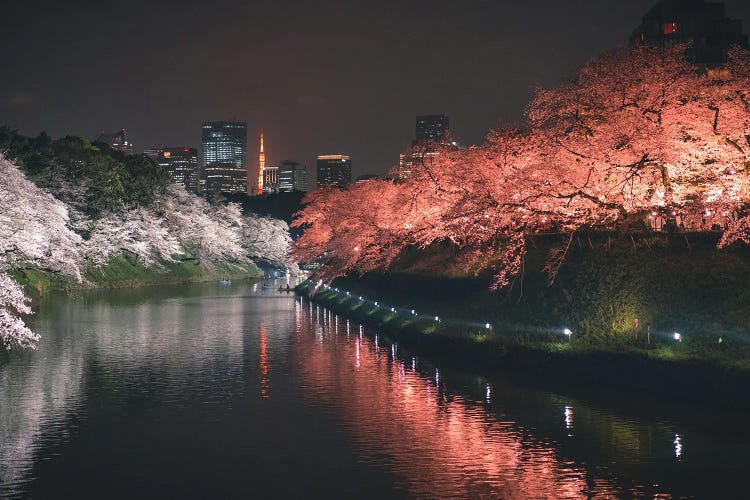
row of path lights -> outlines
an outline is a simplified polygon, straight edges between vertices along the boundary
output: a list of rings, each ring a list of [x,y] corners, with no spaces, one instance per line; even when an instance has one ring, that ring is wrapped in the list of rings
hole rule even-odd
[[[322,283],[322,280],[318,282],[315,288],[322,287],[327,290],[331,290],[338,294],[344,292],[338,289]],[[411,315],[419,317],[420,316],[415,309],[412,309],[409,311]],[[379,309],[386,306],[381,306],[379,301],[374,301],[373,303],[375,307]],[[390,312],[398,314],[398,310],[394,307],[390,307]],[[362,296],[356,296],[360,302],[364,302],[366,299]],[[434,321],[439,323],[441,320],[439,316],[434,316]],[[486,323],[485,326],[486,329],[492,329],[491,323]],[[351,298],[351,292],[346,291],[346,296]]]
[[[333,288],[328,285],[323,284],[321,279],[318,283],[315,288],[322,286],[325,289],[331,290],[337,293],[344,293],[337,288]],[[564,328],[563,333],[568,339],[569,343],[571,341],[573,334],[572,330],[568,328]],[[683,337],[680,333],[676,332],[672,335],[675,341],[682,342]],[[650,323],[647,326],[647,338],[649,345],[651,338]],[[489,322],[484,324],[485,329],[492,330],[492,326]],[[384,307],[380,305],[379,301],[374,301],[374,306],[379,309]],[[412,316],[419,316],[415,309],[411,309],[410,312]],[[398,314],[396,307],[390,307],[390,312]],[[360,302],[364,302],[366,300],[362,295],[357,297]],[[441,322],[440,317],[438,316],[434,316],[434,322]],[[352,294],[347,290],[346,294],[349,298]]]

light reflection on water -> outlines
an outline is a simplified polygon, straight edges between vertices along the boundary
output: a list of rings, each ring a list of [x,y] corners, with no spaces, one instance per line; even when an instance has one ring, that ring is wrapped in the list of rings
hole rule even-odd
[[[749,449],[747,435],[697,429],[672,418],[659,418],[648,405],[624,416],[601,405],[513,385],[505,379],[487,380],[441,368],[383,336],[311,303],[249,285],[220,289],[208,285],[170,289],[90,293],[77,298],[52,297],[32,323],[45,336],[38,351],[0,360],[0,496],[137,496],[143,492],[171,496],[378,497],[386,496],[484,498],[712,497],[720,490],[740,498],[747,488],[741,471]],[[708,417],[727,425],[720,412]]]
[[[578,467],[560,462],[553,446],[526,433],[522,426],[511,420],[495,418],[482,404],[442,390],[439,369],[434,369],[434,379],[426,379],[412,368],[407,370],[404,362],[397,358],[395,343],[389,348],[390,357],[382,356],[377,342],[366,342],[359,336],[353,344],[328,334],[325,348],[307,350],[306,332],[302,329],[297,332],[299,339],[293,350],[311,399],[318,404],[331,405],[341,412],[347,428],[359,445],[363,461],[390,468],[400,479],[400,485],[416,497],[481,497],[490,495],[502,498],[528,498],[542,495],[559,498],[579,498],[587,495],[586,472]],[[601,483],[601,492],[616,492],[611,485]]]
[[[298,327],[293,352],[310,401],[333,410],[359,447],[361,462],[388,468],[400,478],[398,485],[416,497],[522,498],[711,497],[723,491],[738,493],[747,489],[743,480],[732,484],[714,482],[717,477],[724,479],[727,470],[739,470],[749,449],[746,441],[725,442],[726,435],[713,442],[712,437],[696,431],[693,463],[683,463],[683,434],[674,432],[677,423],[646,414],[638,421],[551,394],[515,387],[501,380],[496,388],[489,382],[475,383],[477,389],[456,383],[465,390],[451,390],[438,367],[418,369],[417,357],[407,354],[401,360],[398,344],[390,344],[375,330],[364,336],[362,326],[354,342],[336,335],[338,322],[350,321],[334,316],[315,326],[321,348],[309,349],[308,330]],[[328,318],[331,312],[321,307],[321,317]],[[727,454],[718,460],[715,452],[720,449]]]

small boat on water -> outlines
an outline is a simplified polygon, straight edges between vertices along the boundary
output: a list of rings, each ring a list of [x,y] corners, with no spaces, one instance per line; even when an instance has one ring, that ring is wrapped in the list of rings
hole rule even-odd
[[[293,292],[291,291],[295,290],[288,285],[285,288],[281,286],[278,289],[279,292]]]
[[[221,286],[227,286],[231,285],[231,280],[219,280],[218,284]]]
[[[262,285],[262,289],[273,289],[273,285],[270,283],[263,283]]]

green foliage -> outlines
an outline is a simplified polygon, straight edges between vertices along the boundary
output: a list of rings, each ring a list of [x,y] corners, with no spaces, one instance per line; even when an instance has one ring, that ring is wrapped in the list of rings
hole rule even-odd
[[[19,166],[37,185],[48,190],[56,197],[83,213],[95,217],[103,211],[116,211],[124,207],[147,207],[152,205],[157,194],[161,193],[172,181],[169,173],[149,158],[142,155],[127,156],[105,144],[92,144],[83,138],[70,136],[52,140],[45,132],[34,138],[24,137],[5,127],[0,127],[0,150],[9,158],[15,161]]]
[[[262,274],[254,264],[241,265],[225,263],[208,266],[192,260],[180,262],[161,262],[158,266],[147,268],[136,259],[125,255],[120,255],[112,258],[106,266],[98,267],[89,267],[84,273],[89,286],[100,287],[120,287],[157,284],[199,282],[225,278],[234,279],[256,278]],[[12,275],[28,292],[35,296],[41,296],[51,290],[71,287],[80,287],[80,284],[66,281],[61,277],[52,273],[33,269],[22,269]]]

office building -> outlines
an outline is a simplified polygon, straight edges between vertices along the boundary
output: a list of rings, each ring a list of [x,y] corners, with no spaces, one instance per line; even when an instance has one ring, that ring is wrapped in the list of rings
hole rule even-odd
[[[98,137],[95,142],[98,142],[107,144],[113,148],[126,154],[131,156],[134,152],[134,148],[133,143],[129,142],[127,133],[124,128],[119,131],[111,134],[101,133]]]
[[[445,115],[421,115],[416,117],[416,143],[429,141],[437,143],[443,143],[447,142],[449,134],[449,117]]]
[[[439,152],[433,151],[423,145],[420,148],[419,145],[414,146],[409,152],[400,154],[399,159],[399,164],[397,169],[398,179],[402,181],[408,178],[416,167],[421,166],[423,163],[429,165],[433,163],[439,155]]]
[[[162,148],[151,148],[145,151],[144,150],[143,155],[153,160],[158,163],[159,156],[162,152]]]
[[[218,121],[216,122],[204,122],[202,126],[201,179],[202,192],[217,194],[221,192],[236,193],[248,193],[248,178],[246,164],[247,142],[247,123]]]
[[[292,161],[284,161],[279,165],[278,182],[279,192],[306,191],[307,173],[307,168],[305,165]]]
[[[263,192],[266,194],[279,192],[279,166],[266,166],[263,171]]]
[[[445,115],[420,115],[416,117],[416,137],[412,144],[412,150],[406,154],[401,154],[399,158],[399,162],[397,170],[399,180],[404,180],[408,178],[414,167],[422,163],[422,161],[428,157],[436,156],[438,153],[432,150],[431,144],[447,144],[450,136],[449,117]]]
[[[748,37],[743,34],[741,21],[727,18],[724,3],[701,0],[662,0],[643,16],[641,25],[631,34],[631,42],[652,45],[659,47],[669,47],[678,44],[689,44],[688,54],[691,59],[699,64],[716,65],[726,61],[728,48],[734,45],[748,46]]]
[[[198,158],[197,149],[185,147],[166,147],[161,149],[157,160],[160,165],[168,171],[176,183],[184,186],[187,190],[195,192],[200,191],[200,182]]]
[[[322,155],[317,157],[316,167],[317,173],[317,188],[328,187],[346,188],[351,183],[352,162],[350,156],[338,154],[336,155]]]

